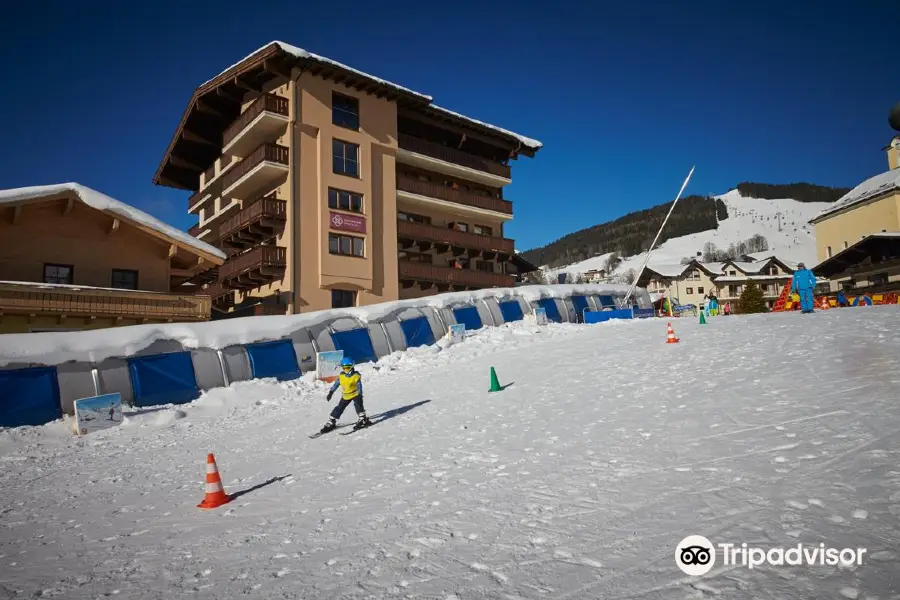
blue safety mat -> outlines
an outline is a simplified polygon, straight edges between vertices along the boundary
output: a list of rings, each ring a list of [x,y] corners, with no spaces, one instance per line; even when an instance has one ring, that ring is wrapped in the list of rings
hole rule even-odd
[[[62,417],[58,385],[55,367],[37,367],[13,370],[0,370],[0,427],[14,427],[26,425],[42,425]]]
[[[199,397],[200,393],[197,385],[190,352],[177,352],[165,354],[128,358],[129,369],[134,397],[134,404],[141,407],[165,404],[177,404],[186,403]]]
[[[400,325],[408,348],[416,347],[434,344],[435,341],[432,329],[427,318],[423,316],[400,321]]]
[[[468,306],[466,307],[454,308],[453,313],[457,323],[464,324],[467,331],[472,331],[477,330],[483,327],[482,321],[476,307],[472,306]]]
[[[253,378],[275,378],[281,381],[295,379],[301,375],[293,345],[290,340],[278,340],[274,341],[249,344],[245,346],[247,351]]]
[[[340,332],[333,332],[331,336],[336,349],[344,351],[344,356],[352,359],[355,363],[372,362],[376,362],[377,358],[367,328],[358,328]]]
[[[505,323],[523,320],[524,316],[521,306],[518,301],[512,300],[508,301],[498,302],[503,320]]]

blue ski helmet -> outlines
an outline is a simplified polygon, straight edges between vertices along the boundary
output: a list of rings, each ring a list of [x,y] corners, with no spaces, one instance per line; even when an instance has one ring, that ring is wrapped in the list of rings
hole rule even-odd
[[[352,368],[354,365],[353,359],[349,358],[343,358],[340,364],[342,368]]]

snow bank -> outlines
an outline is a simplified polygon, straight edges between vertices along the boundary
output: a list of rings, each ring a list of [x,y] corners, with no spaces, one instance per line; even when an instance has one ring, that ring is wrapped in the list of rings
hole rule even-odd
[[[630,286],[616,285],[555,285],[488,289],[471,292],[457,292],[416,299],[388,302],[365,307],[329,310],[289,316],[259,316],[201,323],[183,323],[142,325],[105,329],[70,332],[56,332],[0,335],[0,367],[13,363],[37,363],[50,366],[76,360],[95,363],[113,357],[130,356],[161,340],[175,340],[187,348],[221,349],[231,346],[284,338],[294,331],[332,321],[340,317],[356,318],[363,323],[379,320],[404,309],[420,307],[445,308],[487,298],[520,298],[530,302],[545,298],[565,298],[579,294],[625,294]]]
[[[99,211],[112,214],[147,227],[202,252],[225,259],[225,254],[216,248],[195,238],[186,232],[175,228],[152,216],[138,209],[78,183],[67,183],[0,190],[0,205],[45,197],[72,192],[84,204]]]

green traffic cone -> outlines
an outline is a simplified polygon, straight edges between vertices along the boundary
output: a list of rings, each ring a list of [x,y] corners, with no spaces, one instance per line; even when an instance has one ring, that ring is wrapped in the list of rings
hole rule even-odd
[[[707,324],[707,321],[706,321],[704,312],[701,312],[700,315],[700,319],[699,324]]]
[[[498,378],[494,367],[490,367],[490,374],[491,386],[489,392],[497,392],[502,391],[503,388],[500,386]]]

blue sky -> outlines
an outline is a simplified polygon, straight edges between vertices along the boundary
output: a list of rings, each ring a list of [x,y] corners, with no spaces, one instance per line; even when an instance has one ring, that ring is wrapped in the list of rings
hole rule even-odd
[[[0,51],[4,57],[4,93],[0,98],[1,141],[0,189],[77,180],[184,228],[196,220],[185,212],[188,193],[155,186],[150,182],[194,87],[274,38],[284,40],[433,96],[440,105],[541,140],[545,146],[534,159],[514,162],[514,181],[505,195],[514,202],[515,219],[506,232],[522,250],[547,243],[569,232],[672,199],[692,164],[698,168],[686,193],[722,193],[744,180],[772,183],[802,181],[848,187],[888,167],[881,148],[890,140],[887,112],[900,98],[896,0],[755,2],[687,1],[534,3],[478,2],[234,2],[198,3],[164,0],[139,3],[98,0],[90,2],[15,3],[6,9],[0,28]]]

